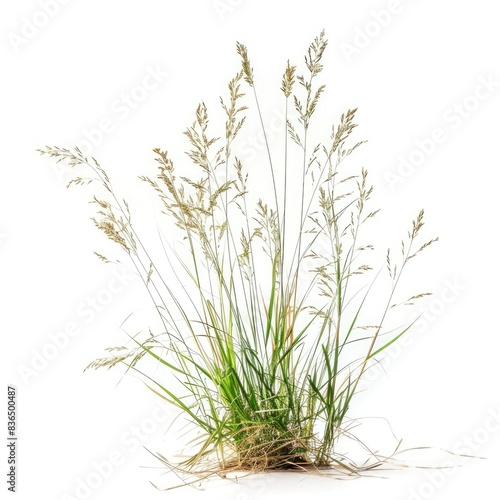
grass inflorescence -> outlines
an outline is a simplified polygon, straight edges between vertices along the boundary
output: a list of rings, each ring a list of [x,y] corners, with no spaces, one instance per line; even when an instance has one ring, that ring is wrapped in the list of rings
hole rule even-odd
[[[354,170],[346,159],[365,142],[351,140],[356,127],[356,108],[344,112],[325,143],[314,143],[309,129],[326,86],[318,84],[327,40],[322,32],[307,49],[304,72],[287,62],[280,87],[286,119],[281,170],[276,168],[270,145],[266,143],[267,165],[247,165],[233,153],[252,101],[259,122],[265,133],[254,74],[246,46],[236,44],[242,66],[228,84],[228,96],[220,100],[225,122],[220,138],[212,133],[206,104],[198,105],[194,119],[184,132],[191,149],[186,153],[194,167],[178,169],[166,150],[154,149],[158,169],[155,177],[140,177],[158,197],[167,220],[182,232],[183,255],[162,239],[167,266],[151,256],[134,226],[129,205],[116,194],[109,178],[95,158],[88,158],[78,149],[47,147],[40,151],[77,168],[88,177],[75,177],[70,184],[100,183],[103,195],[92,197],[97,208],[93,224],[126,253],[154,304],[160,328],[132,338],[128,346],[109,349],[108,355],[89,364],[92,369],[125,365],[141,374],[149,388],[160,397],[179,408],[201,432],[196,452],[181,464],[185,470],[197,471],[214,462],[217,470],[258,470],[297,468],[342,468],[352,472],[360,469],[337,447],[341,438],[354,436],[348,410],[369,365],[412,326],[383,331],[387,316],[397,303],[395,293],[405,269],[417,254],[437,240],[421,240],[424,211],[417,214],[398,252],[386,252],[380,265],[387,278],[386,297],[375,324],[362,323],[375,273],[364,256],[373,253],[373,245],[362,242],[363,229],[379,212],[370,208],[373,189],[366,169]],[[258,196],[248,185],[252,174],[271,186],[269,199]],[[400,304],[411,303],[427,294],[417,294]],[[97,253],[100,259],[109,264],[112,260]],[[154,361],[154,370],[149,371],[148,359]]]

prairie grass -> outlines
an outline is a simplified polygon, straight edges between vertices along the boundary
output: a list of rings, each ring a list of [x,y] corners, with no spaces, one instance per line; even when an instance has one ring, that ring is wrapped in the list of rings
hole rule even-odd
[[[419,253],[438,239],[421,239],[425,212],[419,211],[396,252],[384,251],[373,271],[371,264],[376,247],[363,242],[363,230],[379,212],[370,207],[373,189],[366,169],[353,168],[349,158],[365,141],[354,140],[356,109],[348,109],[332,127],[326,143],[316,142],[310,131],[325,85],[319,83],[327,41],[323,32],[308,47],[302,72],[289,62],[285,65],[281,87],[286,126],[281,145],[284,164],[277,169],[270,146],[266,140],[267,164],[247,165],[233,153],[246,120],[247,106],[253,106],[265,136],[265,129],[251,63],[246,46],[236,44],[242,67],[229,82],[227,96],[219,100],[225,124],[218,137],[210,125],[207,106],[200,102],[193,120],[184,133],[189,145],[189,164],[178,169],[166,150],[154,149],[157,176],[140,178],[157,195],[165,221],[159,229],[162,234],[174,225],[181,234],[182,253],[174,249],[173,242],[159,236],[164,255],[160,263],[145,246],[132,218],[130,206],[114,191],[110,178],[98,162],[77,150],[49,146],[40,151],[74,167],[78,174],[69,185],[99,184],[92,201],[97,206],[93,223],[128,256],[154,306],[156,317],[141,335],[131,336],[129,345],[109,349],[106,356],[92,362],[88,368],[109,368],[120,364],[137,372],[156,395],[174,405],[201,431],[196,452],[179,465],[185,470],[246,470],[339,468],[352,473],[362,469],[337,448],[340,438],[355,438],[349,410],[365,371],[387,348],[409,330],[412,324],[386,331],[387,316],[398,306],[412,303],[426,294],[417,293],[405,301],[395,295],[406,268]],[[375,281],[384,283],[385,297],[375,323],[364,321]],[[255,175],[267,197],[248,188],[250,177]],[[97,254],[107,264],[114,260]]]

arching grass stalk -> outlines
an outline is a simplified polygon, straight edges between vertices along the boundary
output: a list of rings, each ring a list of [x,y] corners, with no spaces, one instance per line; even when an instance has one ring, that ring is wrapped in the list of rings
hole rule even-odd
[[[322,59],[328,43],[322,32],[307,49],[304,75],[288,62],[280,85],[284,98],[286,128],[282,145],[284,154],[283,179],[279,179],[265,127],[247,47],[236,44],[243,67],[228,84],[228,97],[220,100],[226,125],[222,140],[212,133],[205,103],[198,105],[193,122],[184,132],[191,147],[187,154],[194,167],[177,169],[166,150],[154,149],[158,169],[156,177],[140,176],[159,198],[166,219],[159,231],[165,259],[146,248],[133,222],[128,204],[117,195],[103,167],[77,149],[47,147],[41,151],[82,171],[69,184],[100,186],[92,201],[98,206],[93,224],[126,253],[143,282],[159,319],[144,328],[146,334],[131,337],[129,344],[109,349],[107,355],[90,363],[89,369],[122,365],[141,374],[147,386],[160,397],[181,409],[189,420],[202,432],[197,452],[181,465],[190,471],[211,470],[214,459],[218,470],[341,467],[351,473],[363,469],[336,449],[341,437],[353,436],[348,410],[369,365],[412,326],[387,331],[386,320],[397,304],[410,304],[426,294],[419,293],[407,300],[395,300],[403,272],[415,256],[437,240],[419,242],[423,221],[423,210],[415,218],[396,263],[390,251],[384,256],[388,273],[387,298],[375,326],[364,319],[374,279],[368,257],[375,247],[364,241],[363,229],[379,211],[370,209],[372,189],[366,169],[356,170],[347,159],[364,141],[352,141],[357,109],[349,109],[332,128],[328,142],[313,145],[310,126],[326,85],[315,83],[322,71]],[[266,143],[268,168],[244,163],[234,152],[245,123],[247,106],[242,86],[249,85]],[[267,176],[272,187],[271,202],[266,201],[266,193],[249,193],[249,176],[256,176],[263,187]],[[174,251],[172,242],[163,237],[174,224],[182,233],[183,252]],[[97,254],[106,264],[114,261]]]

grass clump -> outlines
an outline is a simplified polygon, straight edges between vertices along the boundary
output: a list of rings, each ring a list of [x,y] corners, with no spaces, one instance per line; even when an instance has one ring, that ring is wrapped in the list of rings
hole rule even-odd
[[[280,84],[287,123],[282,145],[283,164],[278,169],[266,137],[267,164],[246,165],[233,151],[245,122],[248,102],[253,102],[257,118],[265,133],[252,66],[245,45],[236,44],[242,66],[228,84],[228,96],[220,100],[225,124],[221,139],[212,132],[205,103],[198,105],[193,122],[184,132],[191,148],[186,152],[194,167],[178,169],[166,150],[154,149],[158,169],[155,177],[140,177],[158,196],[164,216],[182,233],[182,255],[161,238],[166,257],[161,263],[148,251],[132,221],[130,207],[115,192],[105,171],[94,158],[87,158],[81,151],[49,146],[40,151],[79,169],[88,177],[75,177],[69,184],[99,183],[103,193],[92,199],[97,207],[93,224],[128,255],[154,305],[159,327],[132,337],[129,346],[110,349],[108,355],[89,364],[93,368],[125,365],[141,374],[150,390],[180,409],[201,432],[196,453],[181,464],[187,470],[198,471],[214,461],[218,470],[242,469],[247,470],[341,467],[352,472],[360,469],[340,451],[340,438],[354,436],[348,411],[364,373],[390,345],[407,332],[411,325],[388,331],[384,329],[401,277],[411,260],[437,239],[421,240],[424,212],[417,213],[395,259],[389,250],[382,260],[388,276],[385,297],[375,323],[363,323],[374,279],[370,263],[373,246],[363,242],[363,229],[379,212],[370,208],[372,190],[366,169],[356,170],[346,160],[364,141],[352,141],[357,109],[346,110],[324,143],[314,143],[309,130],[325,86],[317,83],[327,42],[323,32],[309,45],[303,74],[288,61]],[[269,199],[258,196],[250,183],[252,175],[264,186],[271,186]],[[401,303],[410,303],[426,294],[418,294]]]

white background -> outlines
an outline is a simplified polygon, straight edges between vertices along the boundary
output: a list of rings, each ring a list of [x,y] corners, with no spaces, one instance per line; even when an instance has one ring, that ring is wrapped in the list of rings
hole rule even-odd
[[[414,469],[384,474],[391,479],[363,479],[343,482],[292,474],[265,475],[237,482],[209,481],[203,494],[186,487],[171,492],[169,498],[210,496],[214,498],[301,498],[306,494],[379,499],[454,498],[497,490],[500,453],[500,401],[498,367],[498,214],[500,83],[498,13],[492,0],[311,1],[279,0],[129,1],[108,0],[22,1],[3,3],[0,19],[2,74],[0,99],[2,121],[0,199],[0,296],[4,406],[7,383],[18,389],[19,461],[18,498],[84,498],[83,482],[92,482],[87,498],[165,498],[149,482],[164,484],[163,469],[143,468],[158,465],[143,447],[161,451],[163,433],[168,425],[155,400],[135,377],[121,377],[121,371],[81,372],[106,346],[122,343],[121,323],[127,314],[139,308],[144,294],[138,282],[124,275],[126,284],[98,313],[88,312],[91,297],[108,297],[113,271],[94,258],[91,251],[109,248],[90,223],[89,190],[63,189],[70,176],[34,151],[45,145],[73,146],[93,136],[92,154],[99,158],[118,188],[144,217],[153,217],[147,191],[136,176],[154,173],[152,147],[167,148],[181,165],[186,146],[182,133],[201,98],[214,110],[229,78],[240,68],[234,47],[237,40],[248,46],[264,105],[264,122],[279,130],[279,84],[286,58],[299,65],[310,41],[324,28],[330,41],[322,77],[327,86],[322,118],[326,130],[346,108],[358,106],[359,136],[370,141],[355,160],[369,169],[384,216],[377,243],[396,242],[418,210],[425,206],[428,234],[442,240],[418,264],[417,280],[436,294],[421,305],[427,314],[412,338],[386,360],[387,375],[378,373],[352,409],[352,415],[387,417],[403,445],[468,450],[489,459],[459,462],[464,466],[445,473]],[[248,159],[261,153],[255,122],[246,131]],[[97,475],[94,465],[115,458],[114,470]],[[146,91],[137,88],[151,70],[157,75]],[[58,335],[69,340],[57,353],[50,346]],[[77,327],[72,338],[60,332]],[[138,97],[126,105],[124,94]],[[404,158],[415,163],[402,168]],[[102,135],[94,131],[105,122]]]

